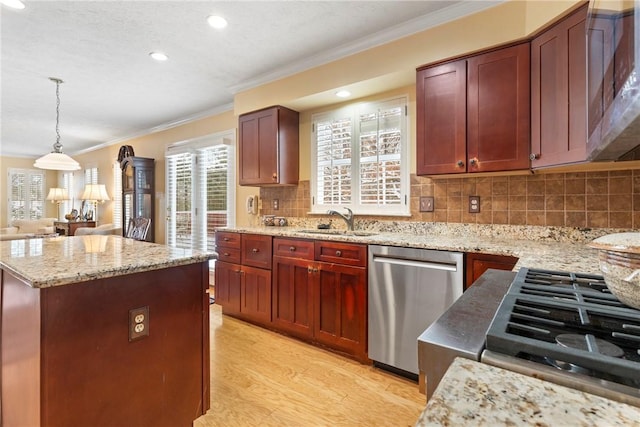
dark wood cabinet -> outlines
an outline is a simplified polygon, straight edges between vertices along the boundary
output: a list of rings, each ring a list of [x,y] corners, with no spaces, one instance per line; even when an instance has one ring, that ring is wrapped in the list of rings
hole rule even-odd
[[[303,240],[299,239],[274,238],[274,249],[275,255],[273,266],[272,326],[279,330],[313,343],[322,345],[349,355],[363,362],[367,362],[367,331],[366,327],[367,315],[366,305],[367,299],[366,245],[337,242]]]
[[[217,261],[215,268],[215,302],[221,306],[225,314],[236,315],[240,313],[241,295],[241,268],[239,264],[232,264],[227,262]]]
[[[513,256],[478,253],[465,253],[465,290],[471,286],[487,269],[494,269],[511,271],[519,259]]]
[[[517,170],[529,168],[530,132],[530,45],[526,42],[436,66],[420,68],[417,73],[417,171],[418,175]]]
[[[215,270],[216,303],[222,306],[224,314],[235,316],[267,327],[271,322],[272,286],[271,268],[272,260],[272,237],[267,235],[244,234],[218,231],[216,235],[216,251],[218,255]]]
[[[461,173],[466,172],[466,138],[467,134],[466,123],[466,60],[462,60],[420,70],[417,74],[417,170],[417,175],[453,173]]]
[[[317,284],[315,288],[314,307],[315,314],[314,325],[314,338],[319,343],[352,355],[361,360],[366,360],[366,345],[367,331],[366,327],[367,311],[366,303],[367,299],[367,279],[366,268],[320,262],[315,273],[317,277]]]
[[[155,242],[154,234],[155,214],[155,162],[153,158],[133,157],[125,157],[120,163],[122,174],[122,187],[123,221],[122,226],[123,236],[126,236],[127,231],[130,219],[139,217],[150,218],[151,224],[147,233],[145,241]]]
[[[74,236],[77,229],[83,227],[96,228],[96,221],[54,221],[55,232],[61,235]]]
[[[239,184],[253,186],[294,185],[298,183],[299,177],[299,113],[278,105],[266,109],[244,114],[239,117]]]
[[[534,38],[531,44],[531,86],[532,100],[531,114],[531,166],[535,168],[585,161],[587,140],[586,43],[585,39],[587,6],[586,5]]]

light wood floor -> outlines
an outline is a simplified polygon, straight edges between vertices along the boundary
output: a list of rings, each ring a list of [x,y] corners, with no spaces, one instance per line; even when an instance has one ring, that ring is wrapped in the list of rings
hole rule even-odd
[[[413,426],[425,406],[425,396],[419,393],[417,384],[373,367],[362,365],[349,359],[229,317],[222,315],[218,305],[211,305],[211,409],[194,423],[194,427],[227,426]]]

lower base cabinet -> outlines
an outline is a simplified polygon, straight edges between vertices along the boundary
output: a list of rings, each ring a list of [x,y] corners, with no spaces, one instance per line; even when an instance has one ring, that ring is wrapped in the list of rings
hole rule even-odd
[[[271,271],[253,267],[241,266],[241,298],[240,313],[242,316],[261,324],[269,324],[271,320]]]
[[[241,269],[240,265],[217,261],[215,269],[215,302],[222,306],[224,314],[236,315],[240,313],[241,298],[240,294],[241,290]]]
[[[296,239],[275,238],[274,245],[272,311],[272,327],[277,330],[313,343],[322,345],[349,355],[363,362],[367,362],[366,322],[367,312],[366,245]],[[332,262],[323,262],[328,256]]]

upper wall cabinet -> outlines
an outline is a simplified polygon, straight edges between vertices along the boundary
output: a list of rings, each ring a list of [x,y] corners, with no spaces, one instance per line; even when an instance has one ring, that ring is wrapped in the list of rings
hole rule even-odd
[[[534,38],[531,44],[531,85],[532,101],[531,162],[532,168],[536,168],[585,161],[586,157],[587,132],[586,55],[585,25],[587,9],[586,5]]]
[[[251,186],[296,185],[299,179],[299,113],[278,105],[266,109],[244,114],[239,117],[239,184]]]
[[[417,175],[518,170],[529,168],[530,140],[530,46],[528,42],[499,49],[448,63],[417,69]]]

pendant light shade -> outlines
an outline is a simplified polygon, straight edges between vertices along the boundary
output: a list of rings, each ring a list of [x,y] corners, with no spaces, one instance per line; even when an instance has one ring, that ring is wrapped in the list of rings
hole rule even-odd
[[[56,142],[53,146],[54,151],[39,158],[34,162],[34,167],[42,169],[57,170],[68,171],[79,170],[81,167],[79,163],[61,151],[63,145],[60,143],[59,120],[59,104],[60,106],[59,85],[64,82],[60,79],[51,77],[49,79],[56,83],[56,136],[57,134]]]

